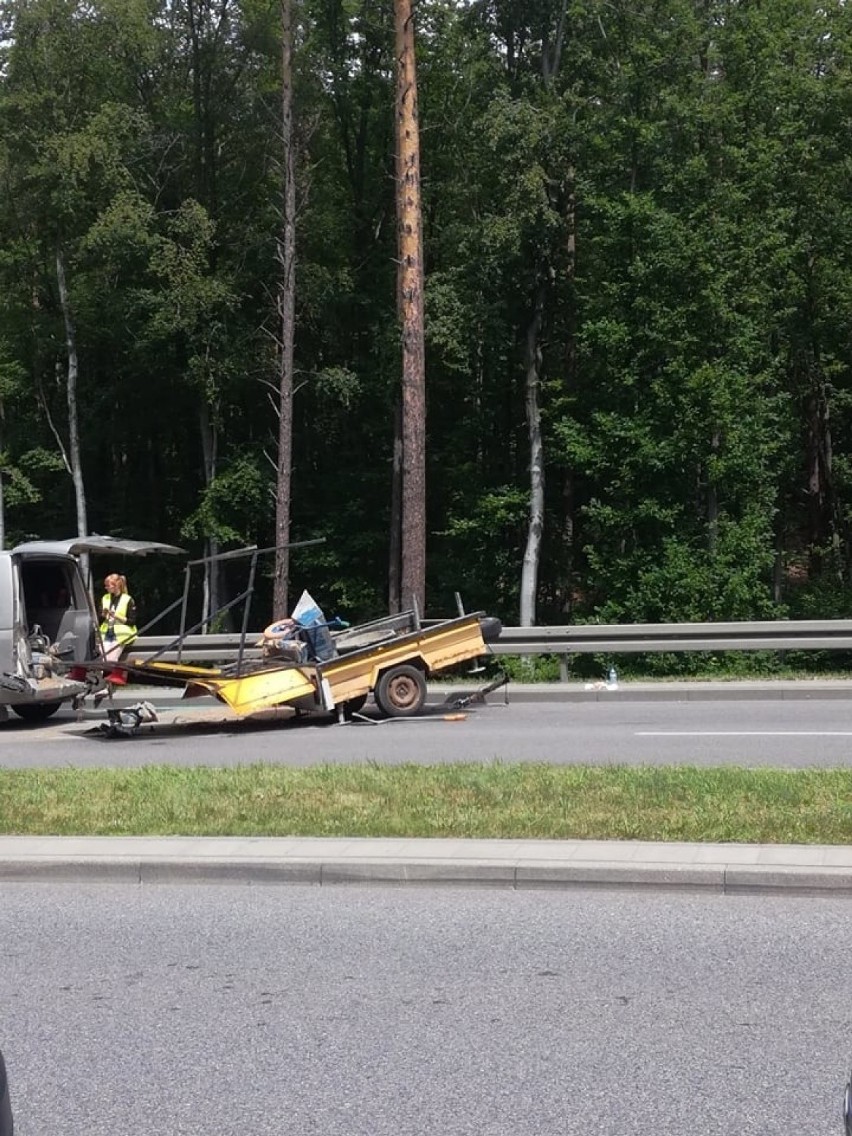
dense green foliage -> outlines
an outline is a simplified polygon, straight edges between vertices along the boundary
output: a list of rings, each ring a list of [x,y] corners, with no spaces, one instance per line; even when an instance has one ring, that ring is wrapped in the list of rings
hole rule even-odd
[[[458,589],[467,604],[515,620],[530,495],[523,359],[536,296],[544,302],[539,336],[547,510],[538,599],[539,622],[731,619],[778,615],[848,615],[852,607],[850,522],[852,350],[852,7],[841,0],[633,0],[420,0],[418,34],[427,308],[429,610],[448,611]],[[57,440],[67,435],[65,334],[55,272],[57,250],[64,255],[79,352],[83,463],[91,530],[176,541],[197,552],[211,536],[223,546],[272,543],[276,420],[268,395],[275,378],[275,246],[280,220],[278,0],[6,0],[0,50],[0,443],[7,548],[24,536],[68,536],[75,530],[73,492]],[[393,177],[393,34],[390,4],[301,0],[297,61],[299,181],[293,539],[327,536],[327,543],[293,560],[293,588],[309,585],[329,609],[361,618],[385,608],[395,403],[399,382]],[[137,591],[153,610],[180,581],[144,567]]]

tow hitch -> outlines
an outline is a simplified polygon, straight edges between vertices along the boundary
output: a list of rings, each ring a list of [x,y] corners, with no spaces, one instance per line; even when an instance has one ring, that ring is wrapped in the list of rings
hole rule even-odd
[[[509,675],[501,669],[496,678],[478,690],[457,695],[449,695],[445,701],[445,705],[454,709],[462,709],[471,705],[483,703],[487,695],[504,686],[509,682]],[[508,695],[505,699],[508,703]]]
[[[125,707],[110,707],[106,710],[108,721],[99,724],[100,732],[109,738],[122,737],[133,737],[143,724],[156,722],[158,718],[155,708],[150,702],[142,701],[131,706]]]

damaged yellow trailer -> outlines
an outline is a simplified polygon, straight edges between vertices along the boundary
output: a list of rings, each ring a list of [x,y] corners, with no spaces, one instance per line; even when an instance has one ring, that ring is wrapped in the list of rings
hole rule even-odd
[[[330,636],[331,657],[303,662],[287,662],[272,658],[245,660],[223,667],[203,667],[134,657],[132,648],[122,663],[142,680],[146,675],[185,686],[185,697],[212,695],[242,716],[282,705],[304,711],[335,712],[342,719],[360,711],[371,693],[380,712],[389,718],[416,715],[425,703],[428,678],[459,664],[490,654],[489,644],[498,638],[502,627],[499,620],[475,613],[423,624],[414,610],[350,628]]]

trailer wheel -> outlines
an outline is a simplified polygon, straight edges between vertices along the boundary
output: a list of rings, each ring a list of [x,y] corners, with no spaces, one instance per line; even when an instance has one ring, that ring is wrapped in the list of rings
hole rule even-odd
[[[424,673],[416,667],[405,663],[393,667],[382,673],[374,690],[374,698],[380,712],[387,717],[401,717],[414,715],[421,710],[425,702],[427,688]]]
[[[480,618],[480,626],[483,639],[485,643],[497,642],[502,632],[502,623],[498,618],[494,617],[485,616]]]
[[[55,702],[49,702],[15,705],[10,708],[22,719],[27,722],[40,722],[45,720],[57,712],[62,703],[59,701]]]

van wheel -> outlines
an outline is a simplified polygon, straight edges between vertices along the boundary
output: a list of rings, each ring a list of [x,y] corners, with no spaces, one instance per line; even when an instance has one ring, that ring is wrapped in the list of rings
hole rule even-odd
[[[374,697],[378,708],[385,717],[402,717],[417,714],[422,708],[425,702],[427,689],[425,675],[417,667],[402,663],[382,673],[375,688]]]
[[[49,702],[17,705],[13,705],[11,708],[20,718],[27,722],[40,722],[46,720],[58,711],[62,703],[58,701],[56,702]]]

